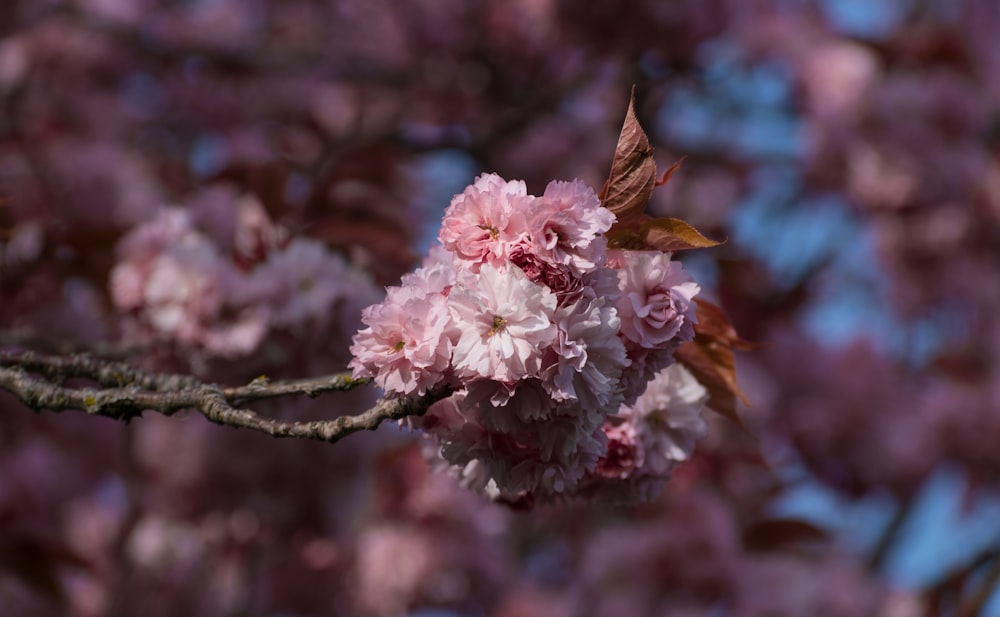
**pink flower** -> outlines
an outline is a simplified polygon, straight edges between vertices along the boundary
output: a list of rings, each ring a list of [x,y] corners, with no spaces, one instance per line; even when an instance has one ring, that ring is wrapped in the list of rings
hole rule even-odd
[[[311,239],[296,237],[283,249],[270,252],[263,263],[250,274],[254,287],[265,295],[258,299],[272,307],[271,325],[295,329],[325,323],[333,316],[336,302],[356,291],[346,285],[351,269],[343,258],[327,249],[323,244]]]
[[[402,285],[415,287],[427,294],[442,293],[446,295],[451,286],[455,283],[457,266],[454,254],[445,250],[440,244],[436,244],[431,247],[420,268],[402,276]]]
[[[370,307],[363,312],[363,322],[369,326],[355,335],[351,350],[354,357],[350,364],[356,377],[372,377],[384,390],[406,394],[415,393],[422,394],[443,380],[449,372],[453,339],[457,337],[457,330],[448,310],[446,298],[439,294],[425,295],[413,287],[391,288],[385,302]]]
[[[657,496],[676,465],[690,457],[697,440],[705,437],[707,425],[700,415],[708,397],[706,391],[682,365],[674,364],[654,378],[634,405],[622,405],[617,414],[608,418],[603,427],[608,446],[594,468],[579,483],[574,492],[578,497],[632,503],[650,500]]]
[[[483,174],[462,193],[453,199],[443,218],[439,238],[444,247],[465,261],[467,266],[476,273],[482,263],[489,263],[500,269],[505,268],[510,247],[523,240],[527,233],[526,213],[533,198],[527,195],[525,184],[521,181],[506,182],[497,174]]]
[[[606,243],[602,234],[612,227],[616,217],[610,210],[602,207],[596,193],[582,181],[574,180],[569,182],[553,181],[548,184],[543,195],[535,201],[529,227],[532,243],[536,248],[536,252],[556,264],[568,266],[576,272],[582,274],[593,270],[603,263],[606,247]]]
[[[597,462],[606,451],[607,440],[599,425],[595,426],[584,420],[589,414],[572,414],[552,419],[538,434],[540,443],[538,457],[523,462],[510,471],[510,486],[534,486],[531,490],[538,493],[538,497],[550,499],[558,495],[568,496],[583,478],[596,467]]]
[[[514,381],[538,373],[541,366],[541,351],[552,343],[556,333],[552,320],[556,306],[556,297],[546,288],[531,282],[519,269],[512,268],[503,273],[489,265],[484,265],[477,276],[470,275],[452,289],[448,297],[450,309],[455,323],[461,324],[462,334],[455,347],[453,360],[456,371],[463,377],[483,377],[500,381]]]
[[[278,252],[279,247],[287,245],[289,235],[288,230],[272,221],[260,200],[255,196],[249,194],[237,197],[233,196],[228,200],[221,200],[217,207],[226,214],[219,213],[218,217],[231,216],[230,212],[235,205],[236,211],[235,228],[232,233],[233,241],[233,253],[238,263],[246,267],[258,264]],[[319,244],[314,241],[301,238],[297,238],[291,241],[292,246],[304,243]],[[288,246],[285,251],[295,250]]]
[[[694,296],[700,291],[700,287],[690,279],[680,263],[671,261],[669,255],[656,251],[620,251],[614,256],[616,263],[620,263],[618,275],[622,293],[617,303],[622,335],[629,341],[643,348],[662,348],[691,340],[694,336],[693,324],[696,320],[696,306],[693,301]]]
[[[631,407],[623,406],[618,415],[633,427],[645,453],[643,471],[649,474],[667,476],[675,464],[688,459],[694,450],[695,442],[706,435],[707,423],[699,416],[708,398],[707,390],[681,364],[674,364],[658,374],[648,385],[645,391]]]
[[[674,352],[677,345],[669,345],[662,348],[654,349],[643,348],[636,343],[626,340],[625,345],[630,364],[627,369],[623,371],[621,379],[622,383],[622,389],[625,393],[625,404],[634,404],[638,396],[645,391],[648,383],[661,371],[674,363]]]
[[[608,438],[608,443],[606,453],[598,462],[593,474],[601,478],[618,479],[626,479],[632,474],[634,470],[642,466],[644,453],[637,433],[634,426],[629,423],[623,423],[616,426],[608,425],[604,431]]]
[[[546,421],[526,425],[516,434],[486,431],[481,425],[472,423],[442,440],[441,455],[452,464],[464,466],[470,461],[479,459],[485,468],[484,474],[488,475],[504,497],[511,498],[530,494],[549,499],[558,494],[567,495],[595,464],[605,450],[605,440],[600,430],[589,430],[569,416],[559,416]]]
[[[510,255],[510,262],[522,270],[530,281],[547,286],[558,298],[561,305],[575,300],[583,289],[584,285],[582,279],[573,273],[568,266],[551,263],[531,251],[532,247],[526,243],[512,248]]]
[[[132,310],[142,306],[144,293],[143,287],[152,267],[152,262],[162,253],[179,242],[183,237],[194,233],[190,217],[187,211],[173,208],[167,208],[158,213],[155,219],[135,228],[122,238],[116,249],[120,261],[111,269],[109,286],[113,302],[120,309]]]
[[[534,381],[521,382],[505,401],[502,392],[495,401],[492,395],[498,394],[497,384],[480,380],[470,386],[470,393],[460,392],[434,405],[416,425],[436,436],[441,443],[440,456],[455,467],[455,474],[464,477],[472,461],[476,485],[495,492],[494,496],[509,500],[530,498],[552,499],[556,494],[567,495],[594,466],[605,451],[606,439],[600,429],[604,416],[589,414],[573,404],[556,405]]]
[[[482,379],[475,379],[467,385],[467,395],[463,404],[466,409],[475,408],[480,422],[490,430],[511,433],[521,430],[524,425],[550,418],[556,410],[556,404],[537,379],[520,380],[512,384]]]
[[[629,363],[623,343],[617,335],[620,324],[616,311],[603,297],[581,300],[556,312],[557,336],[552,347],[556,359],[545,371],[545,384],[551,396],[558,401],[574,400],[580,402],[585,408],[604,413],[616,411],[621,399],[619,381],[623,370]]]
[[[268,312],[260,307],[251,307],[232,302],[240,285],[239,275],[231,263],[220,256],[216,248],[207,238],[196,232],[190,232],[151,262],[142,285],[142,314],[158,334],[168,336],[184,344],[201,346],[214,353],[227,356],[249,353],[258,345],[266,333]],[[122,280],[113,276],[113,284]]]

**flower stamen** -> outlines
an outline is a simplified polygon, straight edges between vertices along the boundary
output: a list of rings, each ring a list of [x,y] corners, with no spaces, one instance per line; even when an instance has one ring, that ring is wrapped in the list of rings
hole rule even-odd
[[[488,332],[487,336],[491,337],[505,329],[507,324],[507,320],[502,317],[498,315],[494,315],[491,328]]]
[[[497,240],[499,236],[499,229],[489,223],[484,223],[477,226],[480,229],[488,231],[490,236],[491,240]]]

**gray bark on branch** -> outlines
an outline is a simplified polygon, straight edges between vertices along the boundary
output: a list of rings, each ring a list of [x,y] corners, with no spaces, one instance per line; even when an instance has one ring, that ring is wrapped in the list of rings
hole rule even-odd
[[[72,409],[85,411],[90,414],[128,421],[148,410],[170,415],[185,409],[195,409],[212,422],[220,425],[254,430],[276,437],[290,437],[335,442],[350,434],[363,430],[374,430],[384,421],[422,415],[433,403],[451,394],[447,389],[433,391],[421,397],[404,398],[388,397],[380,399],[374,407],[356,415],[316,421],[289,421],[267,418],[241,406],[249,402],[283,396],[298,395],[313,397],[333,391],[347,391],[370,383],[369,379],[353,379],[348,372],[306,379],[272,382],[261,377],[244,386],[228,387],[205,383],[192,376],[141,371],[125,363],[104,360],[87,355],[50,356],[29,352],[0,352],[0,389],[7,390],[31,409],[59,412]],[[84,378],[102,387],[70,387],[62,384],[68,378]]]

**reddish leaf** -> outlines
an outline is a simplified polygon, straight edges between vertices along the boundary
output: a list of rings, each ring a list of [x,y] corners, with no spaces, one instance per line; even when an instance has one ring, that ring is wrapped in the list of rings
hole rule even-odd
[[[635,250],[647,250],[645,241],[638,227],[630,228],[616,223],[605,235],[608,243],[608,248],[616,249]]]
[[[807,522],[795,519],[771,519],[756,522],[743,532],[743,542],[747,549],[753,551],[766,551],[803,543],[824,542],[829,539],[827,532]]]
[[[730,393],[740,399],[745,405],[749,405],[749,401],[738,385],[736,380],[735,357],[731,346],[702,335],[703,342],[699,343],[705,352],[713,362],[718,371],[723,383]]]
[[[644,213],[654,187],[666,184],[683,163],[684,157],[674,163],[658,179],[651,145],[635,114],[635,97],[633,88],[623,126],[619,138],[609,177],[601,191],[600,198],[604,206],[616,214],[617,221],[607,234],[609,247],[632,250],[659,250],[664,252],[716,246],[721,243],[707,238],[686,222],[672,218],[653,219]]]
[[[707,238],[686,222],[671,218],[654,219],[644,213],[655,186],[667,183],[682,163],[683,159],[676,162],[658,179],[651,145],[635,114],[635,98],[633,89],[609,176],[600,194],[602,204],[616,214],[618,220],[606,234],[609,247],[632,250],[657,250],[668,252],[679,250],[717,246],[719,242]],[[705,326],[696,327],[696,340],[678,349],[677,357],[709,391],[709,406],[741,425],[737,412],[737,398],[747,401],[736,382],[733,348],[746,343],[737,336],[728,319],[720,309],[708,305]]]
[[[669,167],[655,183],[655,186],[661,186],[666,185],[674,174],[680,167],[686,158],[686,156],[683,156]]]
[[[674,218],[656,218],[643,224],[641,234],[647,246],[664,252],[668,252],[698,248],[705,248],[717,246],[720,242],[709,239],[697,231],[694,227],[682,220]]]
[[[745,404],[750,403],[736,381],[735,357],[732,349],[747,349],[749,344],[738,336],[728,317],[720,307],[706,301],[698,300],[698,314],[699,322],[695,325],[696,339],[680,347],[676,353],[677,360],[683,364],[707,390],[709,394],[708,406],[743,427],[737,412],[737,398]]]
[[[635,100],[633,87],[625,120],[620,134],[609,177],[601,191],[600,197],[602,204],[616,214],[619,224],[627,227],[634,226],[641,219],[651,196],[656,179],[656,167],[653,157],[653,149],[635,114],[634,107]]]
[[[709,395],[708,407],[744,427],[737,411],[737,393],[739,389],[735,382],[735,364],[732,351],[706,336],[696,336],[695,340],[682,345],[675,354],[677,361],[684,365],[706,389]]]
[[[706,300],[696,298],[698,322],[695,328],[697,332],[723,342],[738,350],[749,350],[754,348],[754,344],[741,338],[732,323],[729,317],[722,308]]]

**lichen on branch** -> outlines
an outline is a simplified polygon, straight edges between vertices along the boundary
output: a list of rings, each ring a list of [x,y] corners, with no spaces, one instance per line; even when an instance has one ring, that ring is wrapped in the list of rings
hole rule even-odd
[[[288,381],[271,381],[259,378],[243,386],[228,387],[202,382],[192,376],[142,371],[122,362],[110,361],[83,354],[68,356],[50,356],[29,352],[0,352],[0,388],[9,392],[31,409],[52,411],[81,410],[93,415],[128,421],[149,410],[168,415],[188,409],[197,411],[210,421],[220,425],[257,431],[276,437],[290,437],[323,441],[333,443],[354,432],[376,429],[384,421],[422,415],[430,405],[449,394],[448,390],[434,390],[421,397],[384,397],[371,408],[358,414],[317,421],[287,421],[268,418],[241,406],[254,401],[293,395],[313,397],[336,391],[346,391],[369,384],[369,379],[356,379],[345,373]],[[82,378],[99,386],[69,386],[64,383],[70,378]]]

